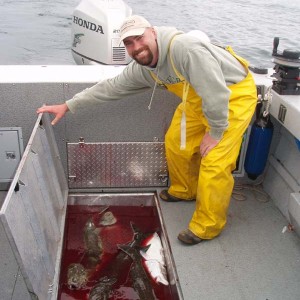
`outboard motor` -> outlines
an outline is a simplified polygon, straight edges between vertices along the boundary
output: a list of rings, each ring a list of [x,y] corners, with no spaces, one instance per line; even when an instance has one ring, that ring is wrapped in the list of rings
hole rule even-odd
[[[273,62],[275,63],[274,69],[275,73],[271,76],[275,78],[273,81],[273,88],[278,94],[285,95],[300,95],[300,74],[299,76],[300,68],[300,51],[292,49],[286,49],[282,52],[278,51],[279,38],[275,36],[273,44],[273,52],[272,54],[273,58]]]
[[[132,60],[128,55],[123,42],[120,43],[119,37],[120,35],[119,30],[125,18],[132,14],[132,9],[121,0],[82,0],[73,12],[71,33],[72,35],[72,54],[74,59],[77,64],[103,64],[122,65],[127,64]]]

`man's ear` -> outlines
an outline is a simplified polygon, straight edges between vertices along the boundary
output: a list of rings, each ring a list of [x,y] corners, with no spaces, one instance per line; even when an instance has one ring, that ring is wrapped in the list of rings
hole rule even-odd
[[[155,38],[156,40],[157,38],[157,34],[154,28],[152,26],[151,28],[152,32]]]

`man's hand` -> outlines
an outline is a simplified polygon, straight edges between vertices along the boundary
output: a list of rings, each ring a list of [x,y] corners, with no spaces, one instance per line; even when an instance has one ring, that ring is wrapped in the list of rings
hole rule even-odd
[[[213,138],[208,134],[210,133],[205,133],[205,134],[200,145],[200,153],[202,157],[205,157],[210,151],[212,149],[218,144],[220,140],[217,140]]]
[[[68,106],[65,103],[63,104],[48,106],[43,106],[37,109],[37,113],[47,113],[54,114],[55,116],[54,120],[50,123],[53,125],[55,125],[69,110]]]

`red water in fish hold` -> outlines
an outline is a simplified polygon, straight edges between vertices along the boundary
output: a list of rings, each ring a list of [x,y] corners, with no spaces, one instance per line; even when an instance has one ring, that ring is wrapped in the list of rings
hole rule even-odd
[[[69,205],[67,211],[64,242],[58,296],[58,300],[69,300],[73,299],[84,300],[88,300],[90,291],[104,275],[111,278],[117,275],[117,282],[113,287],[109,295],[109,300],[140,300],[137,293],[133,288],[132,278],[128,275],[132,262],[131,258],[123,254],[120,257],[120,251],[116,245],[127,244],[133,240],[133,232],[130,224],[133,223],[139,230],[147,235],[157,231],[160,236],[161,227],[156,207],[152,206],[110,206],[108,210],[113,213],[117,220],[115,224],[108,226],[98,225],[102,215],[99,214],[105,206],[93,206]],[[85,224],[90,218],[99,230],[99,236],[102,243],[103,249],[99,263],[94,268],[87,268],[87,260],[84,242],[84,232]],[[81,263],[87,270],[87,281],[83,288],[77,289],[70,289],[67,283],[67,274],[68,266],[73,263]],[[166,286],[155,282],[148,276],[157,300],[173,300],[178,299],[177,290],[170,285]],[[105,299],[100,297],[98,299]]]

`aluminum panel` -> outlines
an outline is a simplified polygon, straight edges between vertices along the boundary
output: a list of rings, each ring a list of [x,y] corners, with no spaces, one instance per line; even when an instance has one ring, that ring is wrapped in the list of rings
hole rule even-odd
[[[88,143],[80,142],[78,143],[68,143],[67,147],[68,151],[69,188],[105,188],[136,187],[158,187],[167,186],[167,165],[165,157],[165,152],[164,143],[160,142],[123,142],[101,143]]]
[[[66,179],[63,180],[63,170],[55,146],[55,141],[51,133],[52,129],[48,117],[40,115],[37,120],[25,151],[17,170],[0,212],[0,219],[2,223],[17,261],[28,290],[31,294],[33,299],[50,299],[53,289],[53,284],[56,280],[59,267],[60,253],[63,241],[63,234],[65,218],[67,197],[68,192]]]

